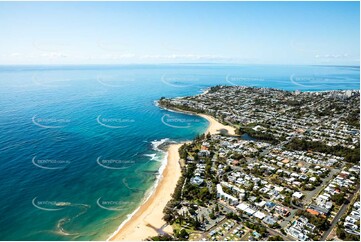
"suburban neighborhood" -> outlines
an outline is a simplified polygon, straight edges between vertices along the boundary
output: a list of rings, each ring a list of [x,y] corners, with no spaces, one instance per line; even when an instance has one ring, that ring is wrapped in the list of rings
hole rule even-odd
[[[164,218],[174,229],[174,235],[165,234],[153,239],[249,241],[266,240],[301,240],[351,240],[358,241],[360,237],[360,212],[359,183],[360,176],[359,151],[359,108],[360,102],[359,91],[299,92],[291,92],[274,89],[231,86],[216,86],[197,96],[171,99],[162,98],[158,104],[165,108],[180,111],[205,114],[214,117],[220,122],[234,127],[237,135],[231,135],[222,131],[218,134],[205,134],[182,146],[179,151],[182,165],[182,174],[172,199],[164,210]]]

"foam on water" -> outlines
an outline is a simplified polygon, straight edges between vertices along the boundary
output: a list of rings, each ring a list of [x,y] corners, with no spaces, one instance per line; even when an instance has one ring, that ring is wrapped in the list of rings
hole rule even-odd
[[[161,166],[160,166],[158,171],[159,171],[154,184],[146,193],[146,195],[144,199],[137,209],[135,209],[132,213],[128,214],[126,218],[112,235],[108,237],[106,241],[108,241],[112,239],[125,225],[128,221],[130,221],[133,216],[138,212],[142,205],[146,203],[153,194],[157,188],[158,185],[162,177],[163,172],[167,164],[168,160],[168,152],[166,152],[158,148],[161,145],[169,141],[169,138],[165,138],[160,140],[155,140],[151,142],[153,150],[155,150],[163,153],[163,157],[161,160]]]
[[[156,160],[157,156],[157,154],[155,153],[153,154],[144,154],[144,156],[150,157],[150,160]]]

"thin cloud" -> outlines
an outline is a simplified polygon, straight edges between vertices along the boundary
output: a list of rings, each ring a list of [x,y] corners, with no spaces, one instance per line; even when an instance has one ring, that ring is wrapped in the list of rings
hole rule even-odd
[[[45,52],[47,53],[43,53],[39,56],[43,57],[48,58],[64,58],[68,57],[68,55],[64,53],[60,52]]]
[[[315,58],[318,59],[344,59],[349,57],[350,56],[346,53],[342,54],[331,54],[319,55],[315,55]]]

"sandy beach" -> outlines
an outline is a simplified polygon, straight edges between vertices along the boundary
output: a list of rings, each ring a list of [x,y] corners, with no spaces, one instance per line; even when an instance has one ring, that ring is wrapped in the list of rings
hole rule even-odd
[[[167,164],[163,172],[160,180],[156,189],[146,202],[145,202],[128,222],[113,236],[108,240],[118,240],[139,241],[151,236],[156,236],[157,232],[156,230],[161,228],[166,223],[163,219],[163,210],[167,203],[171,198],[171,196],[181,175],[181,169],[179,163],[179,155],[178,150],[181,144],[171,144],[168,149],[168,155]],[[168,233],[173,233],[171,226],[166,226],[163,230]]]
[[[178,149],[183,144],[171,144],[168,149],[168,155],[167,164],[163,172],[157,187],[153,193],[149,198],[139,209],[130,220],[107,240],[117,240],[138,241],[146,239],[148,237],[158,235],[157,230],[161,228],[166,223],[163,219],[163,210],[167,203],[171,198],[171,194],[174,192],[177,182],[181,175],[181,169],[179,163],[179,156]],[[202,114],[196,114],[210,121],[209,122],[209,126],[206,133],[216,134],[222,129],[226,129],[228,133],[234,135],[234,128],[219,123],[212,117]],[[162,231],[169,233],[173,233],[172,226],[165,226]]]
[[[227,130],[228,134],[232,135],[236,135],[235,132],[235,128],[232,127],[227,125],[224,125],[220,123],[214,118],[211,116],[203,114],[197,114],[197,115],[202,117],[208,120],[209,122],[210,123],[206,132],[206,134],[208,133],[212,134],[216,134],[220,133],[220,130]]]

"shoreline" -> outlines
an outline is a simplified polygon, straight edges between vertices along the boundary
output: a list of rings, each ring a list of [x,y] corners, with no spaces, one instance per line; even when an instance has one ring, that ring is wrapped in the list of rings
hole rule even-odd
[[[209,124],[209,125],[205,133],[205,134],[210,133],[212,136],[212,134],[216,134],[220,132],[219,130],[227,130],[228,134],[231,135],[236,135],[235,130],[235,128],[231,126],[222,124],[217,121],[216,119],[209,115],[203,114],[196,114],[195,112],[195,115],[197,115],[208,120]]]
[[[172,234],[173,232],[171,225],[163,227],[166,223],[163,219],[163,209],[170,200],[178,181],[181,176],[181,168],[179,162],[180,159],[178,150],[185,142],[175,144],[170,144],[167,150],[167,161],[158,183],[157,183],[155,188],[143,204],[142,204],[131,214],[129,216],[107,240],[108,241],[126,240],[129,241],[140,241],[153,236],[157,236],[158,234],[157,230],[162,229],[165,233]],[[168,110],[171,111],[195,115],[205,118],[209,122],[208,127],[205,133],[216,134],[220,132],[219,130],[227,130],[229,135],[235,135],[235,128],[220,123],[212,117],[208,115],[189,112],[178,110]]]
[[[163,209],[171,198],[177,183],[181,175],[181,168],[179,164],[179,156],[178,149],[183,144],[170,144],[167,150],[167,162],[157,185],[146,201],[133,213],[131,217],[120,225],[117,231],[106,240],[109,241],[117,241],[121,240],[134,241],[139,241],[151,236],[157,236],[158,234],[157,230],[167,223],[163,219]],[[173,233],[173,229],[169,225],[163,228],[163,231],[167,233]]]
[[[206,114],[193,112],[191,111],[187,111],[176,108],[172,109],[166,108],[162,106],[161,107],[157,101],[156,105],[160,108],[168,111],[173,112],[191,115],[199,116],[207,120],[209,123],[207,130],[203,133],[205,134],[209,133],[212,134],[216,134],[222,129],[227,131],[229,135],[238,136],[235,132],[235,130],[236,128],[229,125],[225,125],[217,121],[213,116]],[[207,90],[206,90],[205,93],[209,91]],[[203,92],[201,95],[204,94]]]

